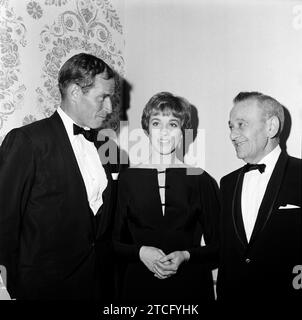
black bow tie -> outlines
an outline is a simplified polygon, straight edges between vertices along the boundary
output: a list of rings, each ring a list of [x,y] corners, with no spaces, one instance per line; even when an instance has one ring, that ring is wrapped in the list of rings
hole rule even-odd
[[[75,124],[73,124],[73,129],[74,135],[82,134],[87,140],[91,142],[95,142],[97,138],[98,131],[93,129],[87,130],[83,129],[85,128],[80,127]]]
[[[252,170],[260,170],[258,171],[262,174],[265,170],[266,165],[264,164],[249,164],[249,163],[244,166],[244,171],[247,172],[248,172]]]

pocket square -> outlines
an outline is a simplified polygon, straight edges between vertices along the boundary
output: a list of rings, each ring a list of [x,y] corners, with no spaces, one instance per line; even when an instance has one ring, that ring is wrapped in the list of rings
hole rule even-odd
[[[281,205],[280,204],[279,209],[291,209],[302,208],[300,206],[289,204],[288,204],[284,206]]]
[[[113,180],[117,180],[119,173],[111,173],[111,175]]]
[[[0,290],[0,300],[12,300],[6,288],[5,287],[1,287]]]

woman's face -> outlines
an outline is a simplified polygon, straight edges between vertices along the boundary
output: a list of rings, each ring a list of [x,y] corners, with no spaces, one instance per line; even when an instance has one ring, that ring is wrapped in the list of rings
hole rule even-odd
[[[158,114],[151,115],[149,122],[149,138],[153,149],[162,155],[166,155],[172,153],[176,148],[180,142],[182,138],[181,123],[180,119],[176,118],[171,112],[163,114],[163,112],[156,113]]]

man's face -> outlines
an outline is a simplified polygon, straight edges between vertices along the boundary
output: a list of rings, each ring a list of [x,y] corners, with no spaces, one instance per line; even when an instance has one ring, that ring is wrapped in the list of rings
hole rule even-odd
[[[94,86],[86,93],[80,92],[80,96],[76,108],[76,115],[78,124],[84,127],[88,127],[93,129],[100,128],[107,117],[112,111],[112,106],[111,99],[114,93],[115,87],[115,82],[113,78],[106,80],[101,77],[101,75],[96,75],[95,80]]]
[[[258,163],[266,154],[266,149],[269,141],[267,121],[262,111],[258,106],[256,101],[252,100],[247,100],[236,103],[230,113],[229,127],[231,131],[230,136],[232,142],[235,148],[238,158],[243,160],[247,163]]]
[[[160,154],[165,155],[172,153],[180,142],[182,138],[181,124],[179,119],[174,116],[171,111],[168,115],[164,115],[161,111],[159,113],[151,116],[149,122],[149,138],[151,142],[153,149]]]

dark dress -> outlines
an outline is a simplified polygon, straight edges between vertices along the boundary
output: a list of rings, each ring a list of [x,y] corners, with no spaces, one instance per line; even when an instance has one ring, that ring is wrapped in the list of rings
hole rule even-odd
[[[158,302],[193,302],[200,303],[214,300],[213,282],[211,269],[217,266],[218,250],[217,236],[219,208],[220,209],[217,183],[204,171],[198,175],[187,175],[186,168],[166,168],[165,201],[165,215],[162,212],[158,181],[158,173],[157,169],[137,168],[129,168],[120,174],[118,185],[118,208],[115,221],[114,246],[118,257],[127,264],[123,280],[122,297],[122,302],[143,302],[147,303]],[[165,279],[157,279],[139,259],[139,248],[144,245],[159,248],[166,254],[180,250],[188,250],[190,254],[190,260],[179,267],[177,274]],[[201,247],[200,242],[203,234],[206,246]]]

